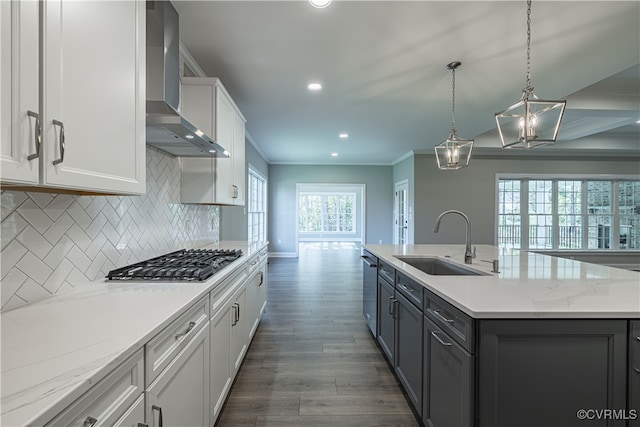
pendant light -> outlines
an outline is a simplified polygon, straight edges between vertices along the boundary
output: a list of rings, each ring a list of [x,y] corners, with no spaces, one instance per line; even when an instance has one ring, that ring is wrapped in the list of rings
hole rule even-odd
[[[527,0],[527,62],[526,85],[522,92],[522,97],[518,102],[505,110],[495,115],[498,128],[503,148],[516,148],[527,149],[555,143],[565,108],[566,100],[542,100],[535,95],[531,83],[531,57],[530,52],[531,30],[531,0]]]
[[[456,134],[455,123],[455,70],[462,64],[458,60],[447,64],[446,68],[452,71],[452,127],[447,139],[438,145],[434,147],[439,170],[456,170],[468,166],[474,142],[474,140],[469,140],[459,139]]]

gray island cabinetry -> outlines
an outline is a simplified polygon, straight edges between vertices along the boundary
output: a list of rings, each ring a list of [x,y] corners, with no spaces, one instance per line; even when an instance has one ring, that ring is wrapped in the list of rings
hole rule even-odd
[[[477,276],[428,275],[395,257],[444,257],[463,265],[464,250],[454,245],[366,245],[370,257],[378,266],[378,326],[374,335],[404,389],[417,417],[428,427],[459,426],[487,427],[496,426],[567,427],[583,425],[633,427],[640,426],[640,303],[639,273],[573,261],[558,262],[544,255],[521,254],[501,259],[501,274],[490,274],[491,264],[467,266],[482,274]],[[558,266],[558,270],[548,269],[542,274],[527,267],[534,262]],[[482,259],[496,259],[497,248],[483,245]],[[559,281],[569,267],[578,274]]]

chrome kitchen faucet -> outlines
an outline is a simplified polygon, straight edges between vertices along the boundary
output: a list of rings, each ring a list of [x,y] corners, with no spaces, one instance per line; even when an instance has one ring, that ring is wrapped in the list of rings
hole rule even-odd
[[[465,220],[467,225],[466,230],[466,235],[465,258],[465,264],[472,264],[472,259],[475,258],[475,249],[473,253],[471,250],[471,226],[469,218],[462,212],[457,210],[447,210],[440,214],[435,223],[433,230],[434,233],[438,233],[440,225],[441,220],[446,214],[453,213],[461,215]]]

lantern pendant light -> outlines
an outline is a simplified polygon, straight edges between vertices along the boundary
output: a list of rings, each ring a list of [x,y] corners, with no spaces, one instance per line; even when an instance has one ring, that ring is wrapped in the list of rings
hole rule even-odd
[[[518,102],[495,116],[503,148],[515,148],[528,149],[545,145],[552,144],[556,141],[558,132],[566,104],[566,100],[542,100],[535,95],[531,83],[531,58],[530,51],[531,29],[531,0],[527,0],[527,62],[526,85],[522,92],[522,97]]]
[[[439,170],[456,170],[468,166],[474,142],[474,140],[459,139],[456,134],[455,123],[455,70],[462,64],[458,60],[447,64],[446,68],[452,71],[452,127],[447,139],[438,145],[434,147]]]

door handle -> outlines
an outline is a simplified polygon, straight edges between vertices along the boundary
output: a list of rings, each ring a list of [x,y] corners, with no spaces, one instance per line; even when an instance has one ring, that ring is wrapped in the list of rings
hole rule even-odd
[[[190,321],[188,325],[188,328],[183,332],[179,333],[175,335],[175,339],[179,339],[181,337],[186,335],[196,326],[196,322],[192,321]]]
[[[35,159],[39,157],[40,151],[40,147],[42,139],[42,129],[39,114],[29,110],[27,111],[27,115],[36,119],[34,140],[36,152],[32,154],[28,155],[27,159],[30,161]]]
[[[152,412],[157,411],[159,412],[158,425],[158,427],[163,427],[163,416],[162,409],[160,406],[152,405]]]
[[[451,342],[447,342],[442,339],[438,334],[438,331],[431,331],[431,335],[439,342],[443,345],[446,346],[451,346],[452,344]]]
[[[443,320],[448,323],[454,323],[454,321],[453,319],[449,319],[443,315],[440,311],[441,310],[434,310],[433,313]]]
[[[54,119],[53,122],[54,126],[56,125],[60,127],[59,138],[60,158],[57,159],[53,161],[53,165],[61,164],[64,160],[65,148],[65,136],[64,125],[62,121],[59,121]]]

